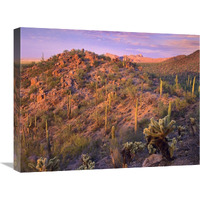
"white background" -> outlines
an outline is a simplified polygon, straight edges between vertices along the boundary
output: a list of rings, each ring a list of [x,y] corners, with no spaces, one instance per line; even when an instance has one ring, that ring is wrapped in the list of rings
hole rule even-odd
[[[111,199],[187,199],[199,199],[199,181],[200,179],[199,166],[169,167],[152,168],[146,169],[139,168],[131,169],[109,170],[77,171],[44,173],[27,173],[21,174],[14,171],[9,166],[13,161],[13,66],[13,29],[19,27],[38,27],[75,29],[98,30],[144,32],[171,33],[200,34],[200,26],[199,7],[198,0],[183,1],[173,0],[161,1],[163,0],[140,0],[136,1],[130,0],[113,1],[105,0],[98,1],[92,0],[75,0],[67,1],[53,0],[43,1],[39,0],[29,1],[24,1],[18,0],[12,1],[8,0],[0,2],[0,18],[1,22],[0,41],[0,65],[1,69],[0,78],[0,181],[0,199],[68,199],[72,200],[77,199]]]

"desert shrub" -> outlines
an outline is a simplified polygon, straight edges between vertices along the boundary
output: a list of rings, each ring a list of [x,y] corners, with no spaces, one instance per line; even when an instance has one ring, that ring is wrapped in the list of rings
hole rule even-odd
[[[175,86],[174,85],[170,85],[170,83],[166,81],[163,81],[162,84],[164,94],[165,93],[169,93],[171,95],[175,94]]]
[[[95,68],[99,66],[99,62],[96,60],[94,60],[93,65]]]
[[[65,142],[62,146],[61,148],[61,152],[60,152],[62,155],[64,159],[64,161],[68,159],[71,159],[76,157],[80,155],[83,151],[89,144],[90,142],[90,138],[88,138],[81,136],[77,134],[78,135],[73,135],[66,141]]]
[[[27,88],[31,85],[31,81],[30,80],[26,78],[26,79],[22,81],[22,88]]]
[[[127,87],[125,91],[126,91],[126,95],[127,95],[134,100],[135,100],[135,99],[137,96],[137,87],[133,85],[128,87]]]
[[[125,82],[126,87],[132,86],[133,84],[133,80],[130,78],[126,80],[128,81]]]
[[[64,119],[67,119],[67,110],[62,109],[58,109],[54,114],[54,120],[55,124],[61,124]]]
[[[119,130],[119,136],[122,144],[126,142],[142,141],[144,140],[144,136],[142,132],[140,131],[137,132],[137,134],[135,134],[134,128],[124,129],[123,128]]]
[[[147,127],[147,126],[150,122],[150,120],[146,118],[141,119],[138,123],[139,127],[143,128]]]
[[[169,95],[169,93],[164,93],[163,96],[165,99],[168,99]]]
[[[175,102],[175,106],[177,111],[180,111],[184,109],[188,106],[188,103],[186,99],[184,99],[176,98]]]
[[[48,77],[47,82],[47,89],[50,90],[54,88],[59,84],[60,80],[58,77]]]
[[[86,87],[93,92],[95,91],[96,87],[96,82],[92,82],[94,81],[88,83],[87,82]]]
[[[93,68],[88,64],[86,66],[86,71],[88,74],[91,70]]]
[[[155,112],[157,116],[161,118],[167,115],[168,109],[168,105],[165,104],[161,101],[159,101],[155,109],[154,108],[154,112]]]
[[[146,73],[144,73],[142,77],[145,83],[146,83],[151,86],[153,82],[151,81],[148,74]]]
[[[29,91],[28,94],[31,95],[33,93],[37,93],[38,89],[36,86],[31,86]]]
[[[21,106],[25,106],[23,107],[28,106],[29,102],[29,97],[25,97],[27,98],[21,98]]]
[[[109,154],[109,144],[108,146],[105,142],[104,144],[101,139],[99,139],[91,141],[87,149],[86,150],[87,154],[88,152],[94,160],[99,160],[103,158],[105,156]]]
[[[75,78],[79,86],[79,88],[86,86],[85,85],[85,78],[86,72],[82,69],[77,69],[76,71]]]
[[[119,72],[119,66],[115,64],[112,68],[114,72]]]
[[[119,68],[123,68],[123,62],[122,61],[118,61],[116,64]]]
[[[187,91],[186,93],[185,91],[183,95],[187,103],[191,104],[195,102],[196,95],[195,97],[195,95],[193,96],[191,92]]]

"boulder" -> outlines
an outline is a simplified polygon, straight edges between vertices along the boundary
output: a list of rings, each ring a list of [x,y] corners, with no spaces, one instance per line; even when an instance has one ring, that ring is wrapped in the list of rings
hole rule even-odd
[[[46,96],[44,92],[43,94],[39,94],[37,97],[37,102],[40,102],[45,99]]]
[[[31,86],[33,85],[37,85],[36,84],[38,80],[37,78],[32,78],[31,81]]]
[[[57,77],[60,76],[60,71],[61,73],[60,69],[55,69],[52,73],[52,75]]]
[[[162,155],[160,154],[153,154],[151,155],[147,158],[145,159],[142,165],[142,167],[151,167],[159,164],[163,159]]]

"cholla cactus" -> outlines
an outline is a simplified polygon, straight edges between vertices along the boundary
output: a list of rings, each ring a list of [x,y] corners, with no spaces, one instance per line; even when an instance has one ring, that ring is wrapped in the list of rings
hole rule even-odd
[[[194,118],[190,118],[190,127],[193,135],[195,135],[196,129],[196,119]]]
[[[168,159],[170,159],[170,155],[168,142],[166,138],[167,135],[172,132],[175,128],[174,124],[177,123],[173,120],[169,122],[169,116],[167,116],[162,119],[159,119],[159,122],[155,121],[152,117],[150,121],[149,127],[144,129],[143,133],[145,134],[147,141],[148,144],[150,144],[154,145],[160,150],[164,157],[165,157]]]
[[[78,170],[82,170],[93,169],[95,168],[95,162],[92,161],[90,156],[87,154],[82,154],[81,159],[82,161],[82,165],[78,168]]]
[[[127,165],[135,155],[138,152],[144,150],[145,146],[146,145],[141,142],[125,142],[127,143],[123,144],[123,147],[121,153],[122,153],[123,161],[123,166]]]
[[[148,143],[147,148],[149,152],[149,154],[155,154],[157,150],[158,149],[154,148],[155,147],[151,144],[149,144]]]
[[[60,160],[55,157],[51,159],[50,158],[49,162],[47,158],[44,158],[42,157],[38,159],[37,162],[36,167],[34,164],[30,163],[27,165],[34,170],[39,172],[46,171],[54,171],[59,170],[59,166]]]
[[[183,126],[179,126],[177,127],[178,129],[178,135],[181,136],[185,135],[186,134],[185,130],[186,132],[186,128]]]
[[[176,151],[176,147],[177,141],[175,137],[174,139],[173,137],[172,142],[169,148],[170,156],[170,158],[172,158],[174,154],[175,149]]]

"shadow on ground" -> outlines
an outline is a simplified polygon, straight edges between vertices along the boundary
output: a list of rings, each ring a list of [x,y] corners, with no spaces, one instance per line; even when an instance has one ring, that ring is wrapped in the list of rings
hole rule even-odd
[[[13,168],[13,163],[7,162],[3,163],[0,163],[8,167]]]

